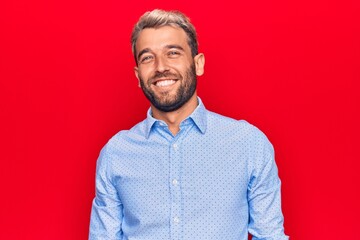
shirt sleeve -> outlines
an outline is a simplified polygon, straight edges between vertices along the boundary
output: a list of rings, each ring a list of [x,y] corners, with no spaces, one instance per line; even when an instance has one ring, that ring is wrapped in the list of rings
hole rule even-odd
[[[281,194],[280,189],[281,183],[278,176],[278,172],[274,157],[273,147],[266,137],[262,132],[260,138],[256,140],[254,151],[254,156],[252,170],[250,176],[250,180],[248,188],[249,217],[249,224],[248,231],[253,236],[252,240],[286,240],[290,238],[284,234],[283,221],[283,215],[281,209]]]
[[[93,201],[92,206],[90,223],[89,240],[96,240],[111,239],[113,240],[122,239],[121,223],[123,216],[123,207],[118,195],[116,188],[113,183],[111,177],[109,173],[109,162],[111,159],[111,154],[107,152],[105,147],[101,152],[97,162],[96,175],[96,195]]]

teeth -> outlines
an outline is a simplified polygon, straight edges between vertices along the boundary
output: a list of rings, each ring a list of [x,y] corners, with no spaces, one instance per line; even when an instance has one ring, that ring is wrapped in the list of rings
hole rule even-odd
[[[163,87],[171,85],[175,83],[175,80],[160,80],[162,81],[157,81],[156,84],[156,86]]]

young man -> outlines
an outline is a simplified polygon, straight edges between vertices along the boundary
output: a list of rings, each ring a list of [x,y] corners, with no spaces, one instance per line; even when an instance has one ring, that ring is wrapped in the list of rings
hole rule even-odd
[[[196,91],[196,78],[204,73],[205,56],[199,52],[195,29],[186,16],[179,12],[170,12],[159,10],[154,10],[143,15],[135,26],[132,35],[132,47],[136,63],[135,74],[144,93],[151,105],[146,119],[127,131],[121,131],[110,140],[102,150],[97,163],[96,186],[96,196],[93,202],[89,239],[164,240],[168,239],[195,240],[246,240],[249,233],[253,235],[253,239],[274,240],[288,239],[283,230],[283,216],[281,211],[280,182],[277,172],[272,146],[264,134],[255,127],[244,121],[237,121],[206,110]]]

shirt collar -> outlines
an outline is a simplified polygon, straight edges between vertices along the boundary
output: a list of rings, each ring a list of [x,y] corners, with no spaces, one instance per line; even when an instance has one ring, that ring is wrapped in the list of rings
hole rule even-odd
[[[191,115],[182,122],[189,120],[187,119],[191,119],[197,127],[202,134],[204,134],[206,130],[207,126],[206,115],[207,111],[200,98],[198,96],[198,105]],[[154,126],[156,122],[164,123],[165,124],[163,121],[156,119],[152,116],[152,112],[150,107],[147,112],[147,118],[145,122],[145,136],[148,140],[151,131]]]

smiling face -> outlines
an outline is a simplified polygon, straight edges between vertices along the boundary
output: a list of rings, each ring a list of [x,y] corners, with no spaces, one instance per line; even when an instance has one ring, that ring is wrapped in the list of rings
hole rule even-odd
[[[192,98],[196,98],[196,75],[203,75],[204,58],[203,54],[198,54],[193,58],[191,54],[191,50],[188,43],[188,39],[186,33],[180,28],[169,26],[164,26],[159,28],[147,28],[141,31],[138,38],[135,46],[137,54],[137,67],[135,67],[135,74],[144,93],[151,103],[153,107],[163,112],[171,112],[180,108]]]

